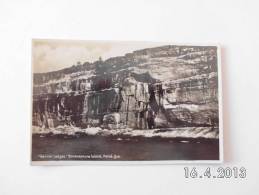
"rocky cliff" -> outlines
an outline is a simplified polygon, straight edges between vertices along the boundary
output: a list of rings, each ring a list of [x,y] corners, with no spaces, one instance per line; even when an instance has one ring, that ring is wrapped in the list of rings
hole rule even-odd
[[[112,129],[128,127],[138,129],[148,129],[147,121],[151,112],[154,112],[155,124],[156,128],[182,127],[189,126],[212,126],[213,128],[218,126],[218,86],[217,63],[217,48],[208,46],[204,47],[197,46],[179,46],[169,45],[160,47],[143,49],[129,53],[124,56],[110,58],[104,61],[101,59],[93,63],[88,62],[57,71],[45,73],[35,73],[33,76],[33,121],[34,125],[41,126],[43,125],[52,127],[64,123],[71,123],[77,126],[99,126]]]

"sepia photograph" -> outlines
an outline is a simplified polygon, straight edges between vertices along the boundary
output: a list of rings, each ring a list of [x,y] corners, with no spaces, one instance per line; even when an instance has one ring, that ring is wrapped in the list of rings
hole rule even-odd
[[[150,163],[205,162],[222,162],[223,158],[222,152],[223,148],[221,98],[220,48],[216,45],[199,45],[127,41],[94,41],[33,39],[32,44],[32,95],[31,158],[32,164],[41,164],[69,162],[120,162]]]
[[[125,195],[224,195],[258,195],[259,156],[255,149],[259,147],[258,115],[259,105],[259,65],[258,61],[259,31],[259,1],[253,0],[244,1],[224,0],[213,1],[141,0],[120,1],[116,0],[91,0],[65,1],[33,0],[24,1],[14,0],[1,0],[0,5],[1,52],[0,59],[0,81],[2,94],[0,98],[1,118],[0,152],[1,156],[0,177],[0,195]]]

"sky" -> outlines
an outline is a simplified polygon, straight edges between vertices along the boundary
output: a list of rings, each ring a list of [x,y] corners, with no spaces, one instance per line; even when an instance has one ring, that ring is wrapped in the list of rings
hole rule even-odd
[[[100,56],[104,60],[105,60],[111,57],[122,56],[133,51],[150,47],[154,47],[161,46],[163,43],[153,42],[141,42],[107,41],[91,41],[69,40],[51,40],[37,39],[33,41],[32,47],[33,61],[33,73],[40,73],[54,71],[58,70],[75,65],[79,62],[83,63],[86,62],[93,62],[99,59]]]

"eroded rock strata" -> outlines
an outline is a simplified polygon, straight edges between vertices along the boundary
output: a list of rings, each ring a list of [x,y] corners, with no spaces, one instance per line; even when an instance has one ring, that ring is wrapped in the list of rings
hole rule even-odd
[[[155,118],[155,123],[152,128],[208,127],[217,129],[218,125],[218,85],[217,62],[217,47],[207,47],[179,46],[168,45],[160,47],[144,49],[129,53],[124,56],[114,57],[104,61],[101,59],[93,63],[78,64],[62,70],[45,73],[35,73],[33,80],[33,125],[47,128],[51,128],[66,124],[84,128],[89,127],[100,127],[104,129],[121,129],[125,128],[140,129],[148,129],[147,119],[148,110],[153,110]]]

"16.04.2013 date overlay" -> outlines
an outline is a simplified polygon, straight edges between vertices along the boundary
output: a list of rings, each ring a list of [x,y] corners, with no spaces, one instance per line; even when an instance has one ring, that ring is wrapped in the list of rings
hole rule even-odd
[[[246,178],[247,174],[247,170],[243,167],[237,168],[239,167],[232,167],[234,168],[228,167],[222,167],[214,168],[208,167],[202,170],[195,167],[184,167],[184,174],[185,178],[214,178],[212,179],[221,178]]]

